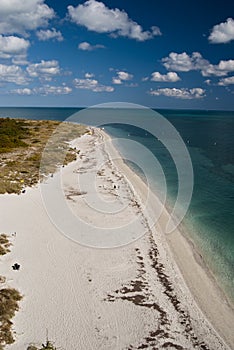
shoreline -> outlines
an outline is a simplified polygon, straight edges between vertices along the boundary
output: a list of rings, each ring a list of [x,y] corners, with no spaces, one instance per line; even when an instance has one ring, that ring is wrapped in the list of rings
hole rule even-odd
[[[10,233],[16,230],[18,235],[14,238],[12,250],[8,257],[2,259],[6,264],[1,273],[7,277],[7,285],[17,287],[24,296],[21,309],[13,320],[15,330],[17,335],[16,343],[8,347],[11,350],[26,349],[26,345],[33,342],[38,343],[45,339],[45,328],[49,328],[49,337],[56,342],[56,346],[71,350],[84,349],[123,349],[131,345],[133,349],[142,346],[151,349],[169,344],[188,349],[230,349],[232,342],[231,323],[218,330],[218,334],[205,316],[203,308],[198,306],[184,281],[192,266],[196,266],[199,276],[206,278],[193,260],[190,268],[181,272],[174,262],[172,252],[166,248],[168,243],[163,233],[163,228],[167,219],[167,214],[164,210],[159,224],[142,237],[123,247],[110,250],[88,248],[75,243],[60,233],[50,220],[41,201],[40,190],[38,186],[30,189],[23,195],[0,195],[0,202],[3,207],[4,220],[1,224],[1,229]],[[141,217],[143,212],[128,204],[139,198],[141,205],[146,200],[145,183],[124,162],[111,142],[107,150],[119,158],[117,164],[106,166],[109,160],[95,150],[95,146],[100,144],[100,133],[105,139],[110,137],[96,128],[96,134],[82,136],[74,141],[82,151],[79,159],[58,171],[53,178],[48,178],[44,186],[53,187],[60,172],[64,178],[64,190],[71,209],[80,215],[88,216],[88,210],[83,202],[82,196],[75,196],[71,190],[71,186],[76,186],[77,170],[84,166],[84,180],[90,172],[95,172],[94,159],[101,165],[105,164],[104,170],[106,174],[98,178],[101,187],[97,187],[100,195],[107,200],[119,199],[125,203],[128,215]],[[119,179],[123,193],[113,190],[108,179],[115,181],[119,172],[128,179],[128,184]],[[173,244],[178,248],[178,237],[183,244],[185,251],[189,256],[182,256],[182,265],[191,258],[191,249],[180,236],[173,237]],[[8,269],[16,258],[22,265],[22,271],[14,272]],[[128,189],[129,198],[122,198]],[[228,313],[227,307],[223,307],[221,312]],[[100,218],[90,217],[100,224]],[[126,215],[121,215],[120,220],[126,220]],[[13,213],[14,223],[10,222]],[[154,201],[151,210],[154,211]]]
[[[190,246],[192,251],[194,252],[194,258],[199,265],[205,270],[208,276],[213,282],[219,291],[222,296],[225,300],[225,302],[229,304],[230,308],[234,311],[234,300],[229,293],[231,289],[225,289],[219,276],[214,273],[212,267],[206,262],[205,255],[200,249],[195,240],[193,240],[193,234],[191,234],[191,230],[186,223],[182,222],[179,225],[179,229],[180,233]],[[134,169],[131,165],[123,159],[124,164],[135,174],[136,174],[143,183],[147,186],[147,184],[141,176]],[[165,207],[167,213],[172,212],[173,207],[168,204]],[[108,137],[113,138],[109,134],[105,131]],[[122,157],[121,152],[118,151],[120,157]],[[154,190],[155,195],[158,196],[157,192]],[[213,266],[216,267],[216,265]],[[172,200],[173,202],[173,197]]]
[[[204,269],[206,273],[208,278],[210,279],[217,289],[219,293],[224,299],[225,301],[232,310],[234,313],[234,302],[229,296],[225,289],[222,285],[218,278],[213,272],[206,262],[204,257],[200,251],[196,244],[193,240],[186,232],[188,232],[186,226],[182,224],[179,229],[180,233],[185,240],[186,240],[194,254],[194,258],[199,265],[200,265],[202,269]]]
[[[234,343],[234,337],[232,334],[232,326],[230,326],[230,331],[226,334],[226,329],[221,325],[226,322],[226,326],[234,323],[234,306],[232,301],[221,287],[216,278],[205,262],[205,261],[195,244],[186,232],[186,227],[182,222],[172,234],[164,235],[165,239],[179,269],[191,293],[198,305],[198,306],[214,327],[221,336],[231,347]],[[196,287],[197,283],[197,276],[200,276],[200,283],[203,281],[206,285],[208,290],[213,292],[209,297],[209,305],[207,305],[207,299],[204,294],[203,287],[200,289]],[[125,165],[133,174],[132,179],[136,176],[140,179],[136,182],[142,182],[142,184],[146,189],[147,185],[135,171],[122,160],[124,169]],[[190,268],[195,268],[198,273],[191,280]],[[184,263],[184,261],[188,261],[190,257],[192,266],[188,269]],[[165,208],[165,213],[168,218],[169,215],[168,208]],[[217,309],[214,316],[213,308],[216,304]],[[111,139],[111,136],[105,132],[106,137]],[[184,251],[180,248],[183,244]],[[122,155],[116,150],[120,157]],[[183,259],[180,257],[184,253]],[[219,317],[224,317],[220,321]],[[228,318],[226,321],[224,315]]]
[[[222,285],[221,281],[219,279],[213,271],[206,262],[203,254],[193,239],[189,229],[186,224],[182,222],[178,225],[180,233],[190,246],[192,251],[194,252],[194,258],[199,265],[204,269],[205,269],[208,276],[210,278],[220,291],[221,295],[226,299],[226,301],[233,310],[234,312],[234,299],[231,298],[228,293]],[[124,164],[129,168],[131,169],[131,171],[137,175],[143,183],[147,186],[146,182],[141,177],[128,163],[123,160]],[[167,213],[168,213],[172,211],[172,207],[168,205],[165,206]],[[156,197],[157,195],[156,191],[152,191],[155,193]],[[122,157],[120,152],[118,151],[121,157]],[[111,137],[108,133],[107,136]]]

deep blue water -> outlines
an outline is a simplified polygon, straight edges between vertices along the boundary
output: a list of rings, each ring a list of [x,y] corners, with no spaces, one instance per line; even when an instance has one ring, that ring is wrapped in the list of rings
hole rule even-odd
[[[0,107],[0,117],[19,118],[32,119],[51,120],[57,120],[61,121],[67,118],[71,115],[81,109],[79,108],[61,108],[31,107],[26,107],[28,108],[20,107]]]
[[[194,171],[194,188],[193,195],[189,210],[183,222],[190,237],[198,247],[206,262],[228,294],[234,301],[234,217],[233,213],[234,203],[234,157],[233,153],[234,147],[234,112],[216,111],[172,110],[160,110],[159,112],[176,128],[187,146],[191,157]],[[118,123],[104,127],[112,137],[118,138],[118,144],[121,154],[128,159],[133,149],[125,148],[120,138],[130,138],[145,145],[154,153],[161,165],[167,180],[168,198],[168,205],[172,207],[176,197],[178,188],[178,179],[175,166],[167,150],[160,141],[148,132],[130,125],[125,125]],[[80,109],[74,108],[0,108],[0,117],[63,120]],[[127,109],[118,111],[124,117],[131,114],[144,119],[144,110],[136,111]],[[112,124],[112,110],[98,110],[98,113],[108,115]],[[152,171],[151,175],[155,183],[155,188],[160,187],[160,183],[157,182],[157,175]],[[139,170],[131,164],[135,171]]]

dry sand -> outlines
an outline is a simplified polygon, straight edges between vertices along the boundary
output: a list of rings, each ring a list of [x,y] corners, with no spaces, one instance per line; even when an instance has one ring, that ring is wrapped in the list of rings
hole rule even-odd
[[[109,249],[89,248],[74,242],[75,236],[71,234],[73,240],[66,238],[53,223],[44,206],[39,187],[28,189],[23,195],[0,195],[1,212],[0,231],[10,234],[17,233],[10,238],[13,244],[11,253],[1,258],[0,274],[8,277],[4,286],[18,288],[24,297],[20,304],[20,310],[13,319],[16,342],[6,349],[13,350],[25,350],[30,343],[40,344],[45,340],[47,328],[50,339],[54,341],[59,349],[69,350],[122,349],[231,349],[234,342],[232,327],[234,319],[232,310],[224,296],[199,262],[191,246],[178,230],[166,237],[163,233],[168,217],[165,207],[155,226],[149,229],[152,214],[158,210],[159,204],[157,197],[151,194],[145,211],[147,189],[142,180],[129,169],[119,157],[118,153],[110,143],[100,145],[109,139],[108,135],[97,129],[94,135],[86,135],[72,142],[80,151],[79,159],[58,171],[53,178],[48,178],[43,186],[51,195],[50,199],[60,216],[59,227],[66,221],[56,200],[57,186],[61,183],[67,208],[75,215],[91,226],[108,227],[110,236],[99,236],[95,242],[95,235],[90,235],[90,244],[117,245],[125,239],[134,241],[136,233],[147,231],[143,237],[122,247]],[[130,230],[125,230],[125,236],[112,234],[111,227],[117,227],[120,223],[126,227],[129,221],[137,219]],[[77,226],[78,238],[86,242],[88,231],[81,232]],[[13,271],[11,267],[17,261],[21,266],[20,271]],[[91,186],[90,181],[96,173],[96,187]],[[105,213],[107,207],[116,212],[115,214]],[[96,210],[100,203],[104,203],[101,212]],[[110,153],[116,159],[113,163],[109,158]],[[84,194],[79,193],[81,184]],[[81,183],[77,183],[78,174]]]

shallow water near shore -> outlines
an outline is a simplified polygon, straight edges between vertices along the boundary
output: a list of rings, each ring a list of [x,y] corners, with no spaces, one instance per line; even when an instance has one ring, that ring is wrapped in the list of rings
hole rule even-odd
[[[234,236],[233,232],[234,222],[234,216],[232,211],[234,198],[234,188],[233,184],[234,178],[233,148],[234,112],[209,111],[162,110],[158,111],[171,122],[180,134],[188,148],[193,165],[194,173],[194,188],[193,195],[189,210],[183,222],[187,233],[199,249],[204,259],[230,298],[234,301]],[[118,138],[117,143],[118,149],[124,158],[131,159],[134,148],[125,148],[121,138],[134,140],[143,144],[151,150],[162,166],[167,182],[167,206],[172,208],[176,197],[178,188],[178,179],[175,166],[166,148],[148,132],[129,125],[117,124],[112,124],[104,127],[111,137]],[[80,109],[73,108],[0,108],[0,117],[63,120]],[[160,195],[161,184],[153,169],[149,174],[153,181],[154,190]],[[125,115],[130,114],[134,115],[134,110],[125,109],[119,112]],[[127,163],[139,174],[139,169],[131,163]],[[144,108],[141,112],[144,119]],[[111,109],[109,111],[111,124]]]
[[[234,113],[228,112],[192,112],[183,113],[167,111],[161,113],[176,127],[187,146],[191,157],[194,173],[194,187],[192,199],[189,209],[183,221],[183,226],[186,232],[198,248],[203,258],[226,293],[233,302],[234,299],[234,236],[233,232],[234,218],[232,210],[234,198],[234,189],[233,185],[234,175],[233,152],[234,140],[233,142]],[[160,162],[167,180],[167,207],[173,207],[178,189],[178,180],[175,166],[168,152],[163,145],[152,136],[135,127],[123,125],[112,125],[104,127],[112,137],[125,138],[130,137],[136,141],[141,142],[151,150]],[[116,145],[125,159],[131,159],[131,153],[134,149],[124,149],[120,138]],[[157,177],[152,168],[153,190],[160,194],[161,183],[157,181]],[[128,165],[141,176],[139,169],[127,161]]]

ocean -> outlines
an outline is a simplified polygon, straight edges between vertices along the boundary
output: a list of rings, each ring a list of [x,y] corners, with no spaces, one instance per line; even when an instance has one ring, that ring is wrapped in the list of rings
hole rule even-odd
[[[196,246],[219,283],[230,298],[234,301],[234,217],[233,213],[234,203],[234,157],[233,153],[234,145],[234,112],[227,111],[177,110],[156,110],[175,127],[186,145],[191,158],[194,174],[194,185],[191,203],[182,224],[186,233]],[[169,154],[167,149],[160,140],[148,131],[129,124],[116,123],[113,114],[120,113],[122,118],[127,120],[130,115],[133,119],[135,115],[146,123],[146,109],[135,110],[130,108],[117,111],[113,109],[99,109],[97,114],[106,116],[110,123],[105,123],[105,129],[117,142],[117,146],[121,154],[132,169],[145,179],[141,170],[129,160],[134,152],[134,144],[126,146],[123,140],[128,139],[138,142],[148,148],[154,155],[160,164],[166,179],[167,189],[167,206],[172,208],[178,192],[178,177],[176,167]],[[0,108],[0,117],[36,119],[64,120],[74,113],[85,110],[77,108],[18,108]],[[158,176],[153,166],[148,175],[152,178],[154,185],[153,189],[158,193],[162,184],[158,180]]]

